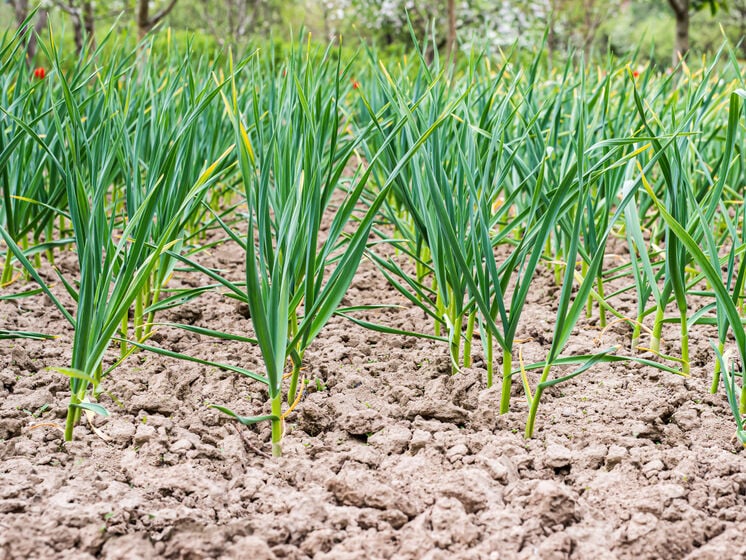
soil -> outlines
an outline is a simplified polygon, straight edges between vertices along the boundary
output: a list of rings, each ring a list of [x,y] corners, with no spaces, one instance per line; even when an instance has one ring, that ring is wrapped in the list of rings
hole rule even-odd
[[[106,379],[100,400],[112,415],[78,425],[73,443],[63,443],[61,432],[69,390],[66,378],[45,368],[69,363],[71,329],[43,295],[0,304],[0,327],[61,334],[53,341],[5,340],[0,347],[0,558],[225,559],[587,559],[746,559],[746,459],[733,437],[736,429],[723,394],[708,394],[712,371],[711,330],[695,329],[691,340],[692,370],[689,379],[634,364],[602,364],[544,393],[534,439],[523,439],[527,407],[518,381],[508,415],[497,415],[500,383],[488,390],[480,343],[475,339],[473,367],[451,376],[446,346],[439,342],[376,333],[334,317],[305,355],[307,391],[287,423],[281,460],[268,458],[269,425],[246,428],[206,405],[219,403],[247,416],[267,412],[263,387],[237,374],[146,353],[133,355]],[[401,329],[431,332],[432,324],[392,289],[369,261],[363,262],[345,304],[397,303],[403,307],[359,314],[363,318]],[[551,339],[557,295],[550,271],[540,270],[518,336],[525,363],[543,359]],[[165,348],[262,372],[259,349],[242,343],[220,342],[170,327],[160,327],[152,342]],[[246,334],[251,332],[245,309],[216,292],[159,315],[159,319]],[[599,337],[597,310],[591,319],[582,319],[564,354],[571,355],[617,344],[629,347],[629,328],[619,323]],[[241,254],[229,243],[204,255],[205,263],[241,276]],[[173,286],[206,283],[195,274],[178,273]],[[634,301],[615,300],[619,310],[632,312]],[[75,266],[73,253],[61,257],[62,268]],[[666,351],[677,354],[673,328]],[[31,285],[18,281],[8,289],[18,292]],[[42,271],[53,282],[53,270]]]

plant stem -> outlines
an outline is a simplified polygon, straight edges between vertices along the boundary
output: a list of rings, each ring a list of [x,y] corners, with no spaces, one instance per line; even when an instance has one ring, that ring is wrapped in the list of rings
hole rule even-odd
[[[605,299],[603,278],[600,274],[597,280],[597,292],[600,298],[599,309],[599,325],[603,330],[607,325],[607,321],[606,308],[601,304]]]
[[[510,411],[509,410],[512,384],[512,352],[503,350],[503,362],[502,367],[503,377],[501,398],[500,405],[500,414],[504,414]]]
[[[586,318],[592,318],[593,298],[589,296],[586,303]],[[581,264],[581,274],[583,278],[585,278],[588,270],[588,264],[584,259]]]
[[[458,371],[458,365],[460,356],[461,331],[463,315],[459,315],[452,318],[453,328],[453,336],[451,342],[450,350],[452,363],[452,374],[456,374]],[[455,302],[452,307],[455,308]]]
[[[96,368],[94,376],[93,376],[96,381],[96,384],[92,386],[92,394],[97,400],[101,392],[100,389],[101,386],[100,383],[102,379],[103,371],[103,366],[100,361]]]
[[[276,397],[272,398],[271,405],[272,414],[278,418],[272,421],[271,427],[272,455],[274,457],[281,457],[282,455],[281,443],[282,437],[282,399],[280,392]]]
[[[45,237],[48,242],[54,239],[53,224],[53,220],[49,220],[46,229]],[[46,251],[47,259],[50,265],[54,267],[54,251],[51,245]]]
[[[73,441],[73,430],[76,423],[78,409],[75,405],[79,404],[80,401],[74,393],[70,398],[70,402],[68,406],[68,410],[66,418],[64,437],[64,441]]]
[[[146,337],[151,333],[155,314],[155,311],[149,312],[146,320],[145,329],[145,335]],[[150,304],[152,306],[159,302],[162,287],[162,283],[159,281],[156,286]]]
[[[638,347],[641,334],[642,315],[638,315],[638,316],[634,325],[631,343],[631,350],[634,351]]]
[[[685,312],[681,316],[681,347],[683,373],[688,376],[690,372],[689,351],[689,347],[687,318]]]
[[[290,383],[288,391],[287,401],[290,406],[295,400],[299,376],[302,363],[302,354],[297,347],[294,351],[290,352],[290,356],[293,366]],[[294,338],[298,330],[298,318],[296,312],[291,312],[290,315],[288,332],[289,338]]]
[[[42,264],[41,254],[40,252],[36,252],[34,256],[34,265],[37,269],[37,270],[41,268]],[[36,238],[34,240],[34,244],[37,245],[39,244],[39,240],[40,239]]]
[[[126,312],[122,317],[121,326],[121,335],[123,340],[120,343],[120,356],[122,359],[126,356],[128,347],[126,341],[128,333],[128,317]]]
[[[296,361],[291,359],[293,363],[293,368],[289,385],[287,403],[291,404],[295,401],[297,390],[302,361],[300,360]]]
[[[64,237],[64,236],[66,229],[66,222],[65,218],[61,215],[59,217],[58,227],[60,232],[60,235]],[[73,251],[72,245],[68,244],[67,246],[68,250],[69,251]]]
[[[530,408],[525,431],[525,438],[530,439],[533,434],[536,416],[541,396],[543,392],[543,383],[545,383],[548,378],[551,368],[550,364],[546,364],[543,370],[541,380],[537,387],[534,395],[531,401]]]
[[[658,307],[656,311],[655,319],[653,329],[651,336],[650,345],[650,349],[655,352],[660,352],[660,345],[663,322],[664,315],[664,311],[663,307]]]
[[[0,285],[5,285],[9,284],[12,279],[12,270],[13,272],[12,263],[12,253],[10,249],[7,249],[5,262],[4,264],[2,276],[0,279]]]
[[[721,369],[720,360],[716,358],[712,383],[710,391],[713,394],[717,393],[720,381]],[[718,350],[720,355],[722,355],[724,351],[725,342],[726,341],[722,340],[718,342]]]
[[[484,347],[485,351],[485,358],[487,370],[487,388],[491,388],[493,384],[494,369],[493,360],[493,351],[492,334],[487,330],[485,337]]]
[[[135,302],[134,326],[135,328],[135,340],[139,342],[143,340],[143,295],[142,291],[137,294]]]
[[[442,299],[440,294],[437,290],[437,282],[434,277],[432,283],[432,288],[436,293],[436,299],[435,304],[436,310],[436,314],[438,317],[442,317],[444,311]],[[435,336],[441,336],[441,322],[436,320],[435,325],[435,331],[434,329]]]
[[[21,239],[21,243],[20,243],[22,250],[23,248],[24,253],[28,250],[29,246],[28,240],[27,236],[23,236]],[[31,277],[29,271],[24,268],[23,270],[24,272],[24,280],[29,281]]]
[[[465,368],[470,368],[472,364],[471,348],[476,316],[476,309],[469,314],[467,322],[467,327],[465,337],[463,355],[463,364]]]

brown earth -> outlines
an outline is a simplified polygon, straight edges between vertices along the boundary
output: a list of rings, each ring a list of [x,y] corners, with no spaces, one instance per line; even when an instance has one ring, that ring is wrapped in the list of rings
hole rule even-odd
[[[69,389],[65,378],[44,368],[68,364],[71,340],[69,326],[43,297],[0,303],[0,327],[62,333],[55,341],[4,341],[0,352],[0,558],[109,558],[376,559],[715,559],[746,558],[746,460],[733,440],[734,424],[723,395],[708,394],[713,358],[708,344],[713,332],[699,328],[692,336],[692,376],[687,379],[633,364],[600,365],[544,394],[534,440],[522,438],[527,406],[516,381],[511,413],[498,416],[499,385],[487,390],[481,348],[476,340],[474,367],[452,377],[445,346],[437,342],[377,334],[335,317],[306,354],[308,391],[287,424],[283,459],[267,459],[269,426],[243,427],[206,405],[217,402],[248,416],[264,411],[264,390],[257,383],[232,373],[143,353],[131,357],[107,379],[100,401],[113,413],[109,419],[95,418],[96,431],[82,421],[73,443],[63,443],[61,431]],[[551,339],[556,291],[550,273],[543,271],[536,277],[529,306],[519,332],[525,362],[541,360]],[[219,342],[164,326],[153,339],[164,348],[262,371],[258,349],[239,343]],[[250,333],[250,323],[230,299],[211,293],[159,317],[242,334]],[[346,304],[405,303],[367,260],[359,271]],[[619,324],[600,337],[595,319],[583,319],[564,354],[568,355],[629,342],[629,328]],[[368,313],[367,318],[399,329],[432,331],[420,311],[408,307]],[[228,243],[209,255],[209,264],[241,274],[241,256]],[[181,274],[173,285],[204,283],[198,276]],[[634,303],[622,295],[614,304],[630,313]],[[73,255],[69,252],[62,263],[72,267]],[[676,356],[676,343],[665,349]]]

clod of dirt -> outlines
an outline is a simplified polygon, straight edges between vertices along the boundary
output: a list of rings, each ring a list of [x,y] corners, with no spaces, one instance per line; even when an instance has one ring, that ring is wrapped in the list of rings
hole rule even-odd
[[[453,404],[429,399],[421,399],[409,405],[406,411],[406,417],[413,420],[416,416],[420,416],[425,419],[433,419],[448,423],[463,424],[468,420],[469,415],[468,411]]]
[[[153,558],[156,554],[154,547],[146,535],[133,533],[108,539],[102,548],[102,556],[110,560],[127,560],[133,558]]]
[[[565,532],[558,532],[550,535],[542,542],[538,549],[538,555],[541,560],[568,560],[572,557],[572,553],[575,545],[574,539]]]
[[[592,444],[581,451],[580,459],[580,463],[584,468],[597,469],[602,465],[607,456],[608,452],[607,446],[603,444]]]
[[[510,469],[506,463],[499,459],[493,459],[485,457],[480,457],[481,464],[494,480],[504,485],[508,483],[511,474]]]
[[[172,414],[179,409],[180,404],[177,399],[166,394],[149,393],[136,394],[129,403],[129,408],[134,412],[144,411],[148,413],[156,413],[168,416]]]
[[[6,440],[21,435],[24,422],[20,419],[0,419],[0,440]],[[0,453],[0,458],[2,457],[3,453]]]
[[[462,502],[458,499],[445,497],[438,499],[429,512],[429,522],[433,531],[431,535],[435,544],[441,548],[447,548],[455,543],[468,546],[472,545],[478,541],[482,533],[478,527],[473,523],[466,511]]]
[[[106,425],[105,433],[113,442],[123,446],[128,444],[132,439],[136,432],[135,426],[129,421],[127,419],[114,417]]]
[[[610,468],[620,463],[626,459],[629,455],[628,450],[624,447],[617,445],[612,445],[609,449],[606,458],[606,465]]]
[[[275,560],[276,556],[264,540],[256,536],[245,536],[240,538],[230,546],[220,558],[223,560],[238,560],[244,558],[250,558],[253,560]]]
[[[155,427],[151,425],[141,423],[137,428],[134,437],[134,443],[140,446],[152,440],[157,436],[157,432]]]
[[[377,476],[370,472],[358,470],[350,470],[341,472],[327,481],[327,488],[339,503],[360,508],[367,507],[384,510],[397,509],[401,511],[410,518],[414,517],[418,512],[417,506],[408,498],[380,481]]]
[[[463,469],[452,474],[451,480],[441,486],[441,495],[457,499],[463,506],[467,513],[476,513],[486,508],[491,503],[502,503],[502,487],[497,485],[480,469]]]
[[[171,314],[171,320],[184,324],[193,325],[203,317],[203,313],[201,309],[197,307],[185,305],[176,308]]]
[[[470,454],[470,450],[466,444],[459,442],[449,448],[446,452],[446,458],[452,463],[462,460],[466,456]]]
[[[411,439],[409,448],[412,453],[415,453],[426,446],[433,438],[432,433],[424,430],[416,429],[412,434],[412,439]]]
[[[571,465],[573,459],[572,452],[567,448],[558,444],[551,444],[547,446],[544,459],[544,464],[551,468],[560,469]]]
[[[250,319],[251,315],[249,307],[247,303],[242,302],[238,302],[235,306],[236,313],[246,319]]]
[[[477,397],[480,389],[480,380],[486,376],[486,372],[474,369],[470,369],[464,371],[453,378],[451,389],[451,399],[453,403],[462,408],[467,409],[472,409],[476,408]]]
[[[378,412],[372,409],[364,409],[360,410],[355,410],[344,412],[338,420],[339,426],[347,433],[354,436],[363,436],[371,434],[380,430],[384,425],[382,415]]]
[[[651,513],[639,512],[635,512],[632,516],[626,527],[625,535],[625,539],[630,542],[634,541],[651,532],[655,529],[659,519]]]
[[[310,436],[315,437],[329,429],[333,422],[331,415],[327,409],[323,408],[318,404],[312,400],[314,396],[310,396],[308,400],[299,407],[297,419],[297,427],[305,432]]]
[[[44,387],[34,391],[26,392],[15,392],[7,401],[14,406],[17,410],[28,411],[24,414],[34,413],[42,407],[46,405],[48,406],[56,400],[50,390]]]
[[[368,438],[368,444],[376,448],[386,455],[399,454],[403,453],[407,448],[412,438],[412,431],[401,425],[393,425],[385,428]]]
[[[481,390],[477,395],[477,406],[472,412],[470,418],[470,423],[474,429],[480,429],[493,431],[497,428],[499,420],[499,407],[494,403],[498,403],[500,399],[500,389],[494,386],[490,388]]]
[[[665,469],[664,463],[659,459],[655,459],[643,465],[642,470],[643,474],[648,478],[655,476]]]
[[[578,501],[578,495],[565,485],[551,480],[519,481],[514,487],[508,490],[504,499],[514,507],[519,506],[524,513],[524,520],[531,519],[538,521],[541,526],[550,528],[557,526],[566,527],[579,520]]]
[[[21,346],[15,346],[11,352],[11,359],[13,364],[18,368],[20,373],[35,373],[39,371],[40,367],[31,360],[27,352]]]

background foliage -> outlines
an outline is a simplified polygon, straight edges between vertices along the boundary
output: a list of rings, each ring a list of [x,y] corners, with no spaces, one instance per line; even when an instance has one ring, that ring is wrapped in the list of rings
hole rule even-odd
[[[694,56],[714,51],[722,42],[723,32],[736,45],[746,34],[746,0],[711,1],[686,0],[310,0],[113,0],[102,2],[83,0],[5,0],[0,6],[0,23],[7,29],[14,29],[25,13],[37,6],[56,24],[64,26],[66,36],[77,39],[79,49],[86,30],[95,29],[94,34],[104,34],[113,25],[133,37],[148,31],[154,25],[169,25],[178,38],[196,32],[194,40],[203,45],[240,45],[274,36],[285,37],[304,26],[319,39],[342,36],[346,44],[354,45],[363,39],[393,54],[404,52],[411,44],[407,21],[407,13],[419,37],[434,29],[440,47],[445,47],[449,39],[449,9],[453,10],[453,32],[462,52],[478,39],[480,46],[496,54],[514,45],[533,51],[543,45],[549,57],[561,56],[569,51],[606,55],[607,50],[620,56],[639,48],[642,56],[662,65],[669,64],[675,43],[675,9],[688,6],[691,51]],[[37,28],[43,32],[47,23],[37,16]],[[740,44],[738,53],[746,59],[746,45]]]

